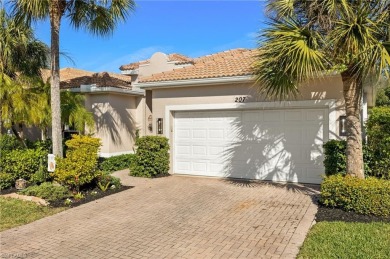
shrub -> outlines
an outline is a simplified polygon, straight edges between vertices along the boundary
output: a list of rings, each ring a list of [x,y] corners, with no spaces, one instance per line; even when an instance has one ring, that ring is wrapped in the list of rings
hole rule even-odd
[[[325,172],[326,176],[328,176],[336,174],[344,174],[345,176],[346,168],[346,156],[345,152],[346,148],[346,141],[335,140],[331,140],[329,141],[323,145],[324,147],[324,156],[325,154],[324,162]]]
[[[0,172],[0,190],[6,189],[12,187],[15,182],[15,178],[11,175],[6,173]]]
[[[23,149],[25,148],[17,138],[13,136],[11,136],[7,134],[2,134],[4,135],[0,136],[0,150],[3,151],[10,151],[18,149]]]
[[[130,168],[130,175],[134,176],[149,177],[154,177],[162,175],[167,175],[169,168],[169,148],[168,139],[164,137],[156,136],[145,136],[137,139],[136,143],[137,147],[136,155],[132,164]]]
[[[129,168],[131,163],[133,160],[135,155],[133,154],[123,154],[125,155],[113,156],[105,159],[101,162],[99,166],[100,170],[108,172],[112,172]]]
[[[329,207],[337,207],[349,211],[354,211],[361,214],[370,214],[380,216],[390,216],[390,181],[374,178],[360,179],[348,176],[344,177],[340,175],[336,175],[332,176],[326,177],[321,185],[321,203]]]
[[[109,174],[110,173],[104,172],[102,172],[97,176],[96,181],[97,179],[97,185],[103,192],[106,191],[109,187],[114,186],[115,188],[119,188],[121,185],[120,179]]]
[[[57,163],[55,171],[52,175],[56,181],[73,189],[79,190],[80,186],[87,184],[93,181],[98,174],[98,170],[97,166],[98,162],[98,152],[101,144],[99,139],[86,136],[76,135],[72,135],[72,139],[67,141],[66,142],[67,148],[66,158],[56,158],[56,163]]]
[[[45,165],[41,160],[39,167],[38,171],[37,171],[31,176],[30,181],[31,182],[35,184],[40,184],[44,182],[51,181],[52,179],[49,172],[47,170],[47,162]]]
[[[337,174],[346,175],[346,140],[330,140],[323,145],[325,158],[324,159],[325,174],[328,176]],[[363,145],[363,151],[364,169],[366,174],[369,176],[372,170],[370,167],[370,162],[374,159],[367,145]]]
[[[370,173],[371,175],[379,178],[390,179],[390,107],[376,107],[371,110],[370,115],[368,119],[366,124],[367,128],[367,136],[368,140],[367,145],[369,153],[370,151],[371,158],[369,164],[371,171]]]
[[[67,188],[63,186],[58,186],[51,184],[53,183],[45,182],[40,185],[36,185],[28,187],[24,190],[20,190],[19,193],[26,195],[39,197],[48,201],[52,201],[61,200],[72,196]]]
[[[41,149],[22,149],[20,150],[16,149],[3,154],[0,161],[0,165],[2,172],[10,174],[14,179],[21,178],[30,181],[33,174],[39,170],[41,164],[47,164],[47,152]]]

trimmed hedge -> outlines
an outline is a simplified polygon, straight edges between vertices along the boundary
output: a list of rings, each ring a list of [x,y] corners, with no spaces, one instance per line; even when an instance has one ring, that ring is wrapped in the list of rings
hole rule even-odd
[[[124,154],[122,155],[114,156],[104,159],[99,165],[100,170],[107,172],[112,172],[129,168],[135,156],[134,154]]]
[[[149,178],[159,176],[168,175],[169,165],[169,145],[167,137],[155,136],[145,136],[137,139],[136,142],[137,148],[136,155],[132,164],[130,168],[130,175],[134,176],[147,177]]]
[[[21,178],[30,181],[32,177],[35,173],[39,171],[41,164],[46,165],[47,163],[47,151],[40,149],[18,149],[7,152],[2,152],[2,156],[0,162],[1,171],[8,174],[12,176],[14,180]]]
[[[383,216],[387,217],[390,216],[390,181],[374,178],[360,179],[348,176],[344,177],[340,175],[334,175],[325,178],[321,185],[321,195],[320,202],[326,206],[331,207],[337,207],[347,211],[354,211],[361,214],[370,214],[378,216]]]
[[[67,146],[66,158],[56,158],[56,169],[52,175],[56,181],[63,185],[67,186],[72,189],[79,191],[80,187],[81,186],[92,182],[99,173],[98,168],[98,152],[101,144],[99,139],[87,136],[76,135],[72,135],[72,139],[65,142]]]

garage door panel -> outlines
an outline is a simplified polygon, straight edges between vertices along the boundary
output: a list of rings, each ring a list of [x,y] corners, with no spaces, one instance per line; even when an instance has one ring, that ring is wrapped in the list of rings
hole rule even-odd
[[[317,183],[321,181],[321,175],[325,171],[322,164],[323,158],[322,144],[326,138],[324,128],[328,127],[325,109],[293,109],[291,110],[269,110],[193,112],[187,113],[178,112],[175,116],[174,141],[174,172],[184,174],[269,180],[278,181],[307,182]]]
[[[208,136],[208,130],[206,129],[193,129],[192,131],[192,135],[193,139],[202,140],[207,140]]]

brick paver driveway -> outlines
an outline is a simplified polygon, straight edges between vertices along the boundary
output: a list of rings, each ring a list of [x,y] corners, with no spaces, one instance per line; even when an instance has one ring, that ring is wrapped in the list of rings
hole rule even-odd
[[[23,226],[5,231],[1,233],[1,246],[0,255],[4,258],[92,258],[294,258],[312,223],[317,208],[312,200],[318,187],[293,185],[278,185],[263,183],[248,183],[206,178],[172,176],[153,180],[128,178],[125,182],[136,187],[131,189]]]

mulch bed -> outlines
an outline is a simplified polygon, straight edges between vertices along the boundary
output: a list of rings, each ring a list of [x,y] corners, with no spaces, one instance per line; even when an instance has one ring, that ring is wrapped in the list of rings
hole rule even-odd
[[[83,194],[84,198],[78,200],[73,198],[68,198],[72,201],[69,205],[65,205],[65,200],[50,201],[49,206],[54,207],[76,207],[80,205],[88,203],[104,197],[107,196],[127,190],[134,187],[130,186],[121,186],[121,187],[113,189],[109,188],[104,192],[97,188],[90,189],[79,191]]]
[[[109,188],[104,192],[102,191],[98,188],[89,188],[79,191],[83,194],[84,198],[79,200],[73,199],[75,198],[70,198],[71,202],[69,205],[65,205],[65,200],[50,201],[49,204],[50,207],[76,207],[78,206],[110,195],[133,188],[132,186],[121,186],[121,187],[113,189]],[[10,193],[14,193],[18,191],[16,188],[7,188],[9,189],[0,190],[0,195],[8,194]]]
[[[333,221],[356,222],[360,222],[364,223],[375,222],[386,222],[390,223],[390,217],[382,217],[371,215],[364,215],[356,213],[352,211],[348,212],[338,208],[330,208],[320,205],[319,205],[315,220],[318,222],[325,221]]]

